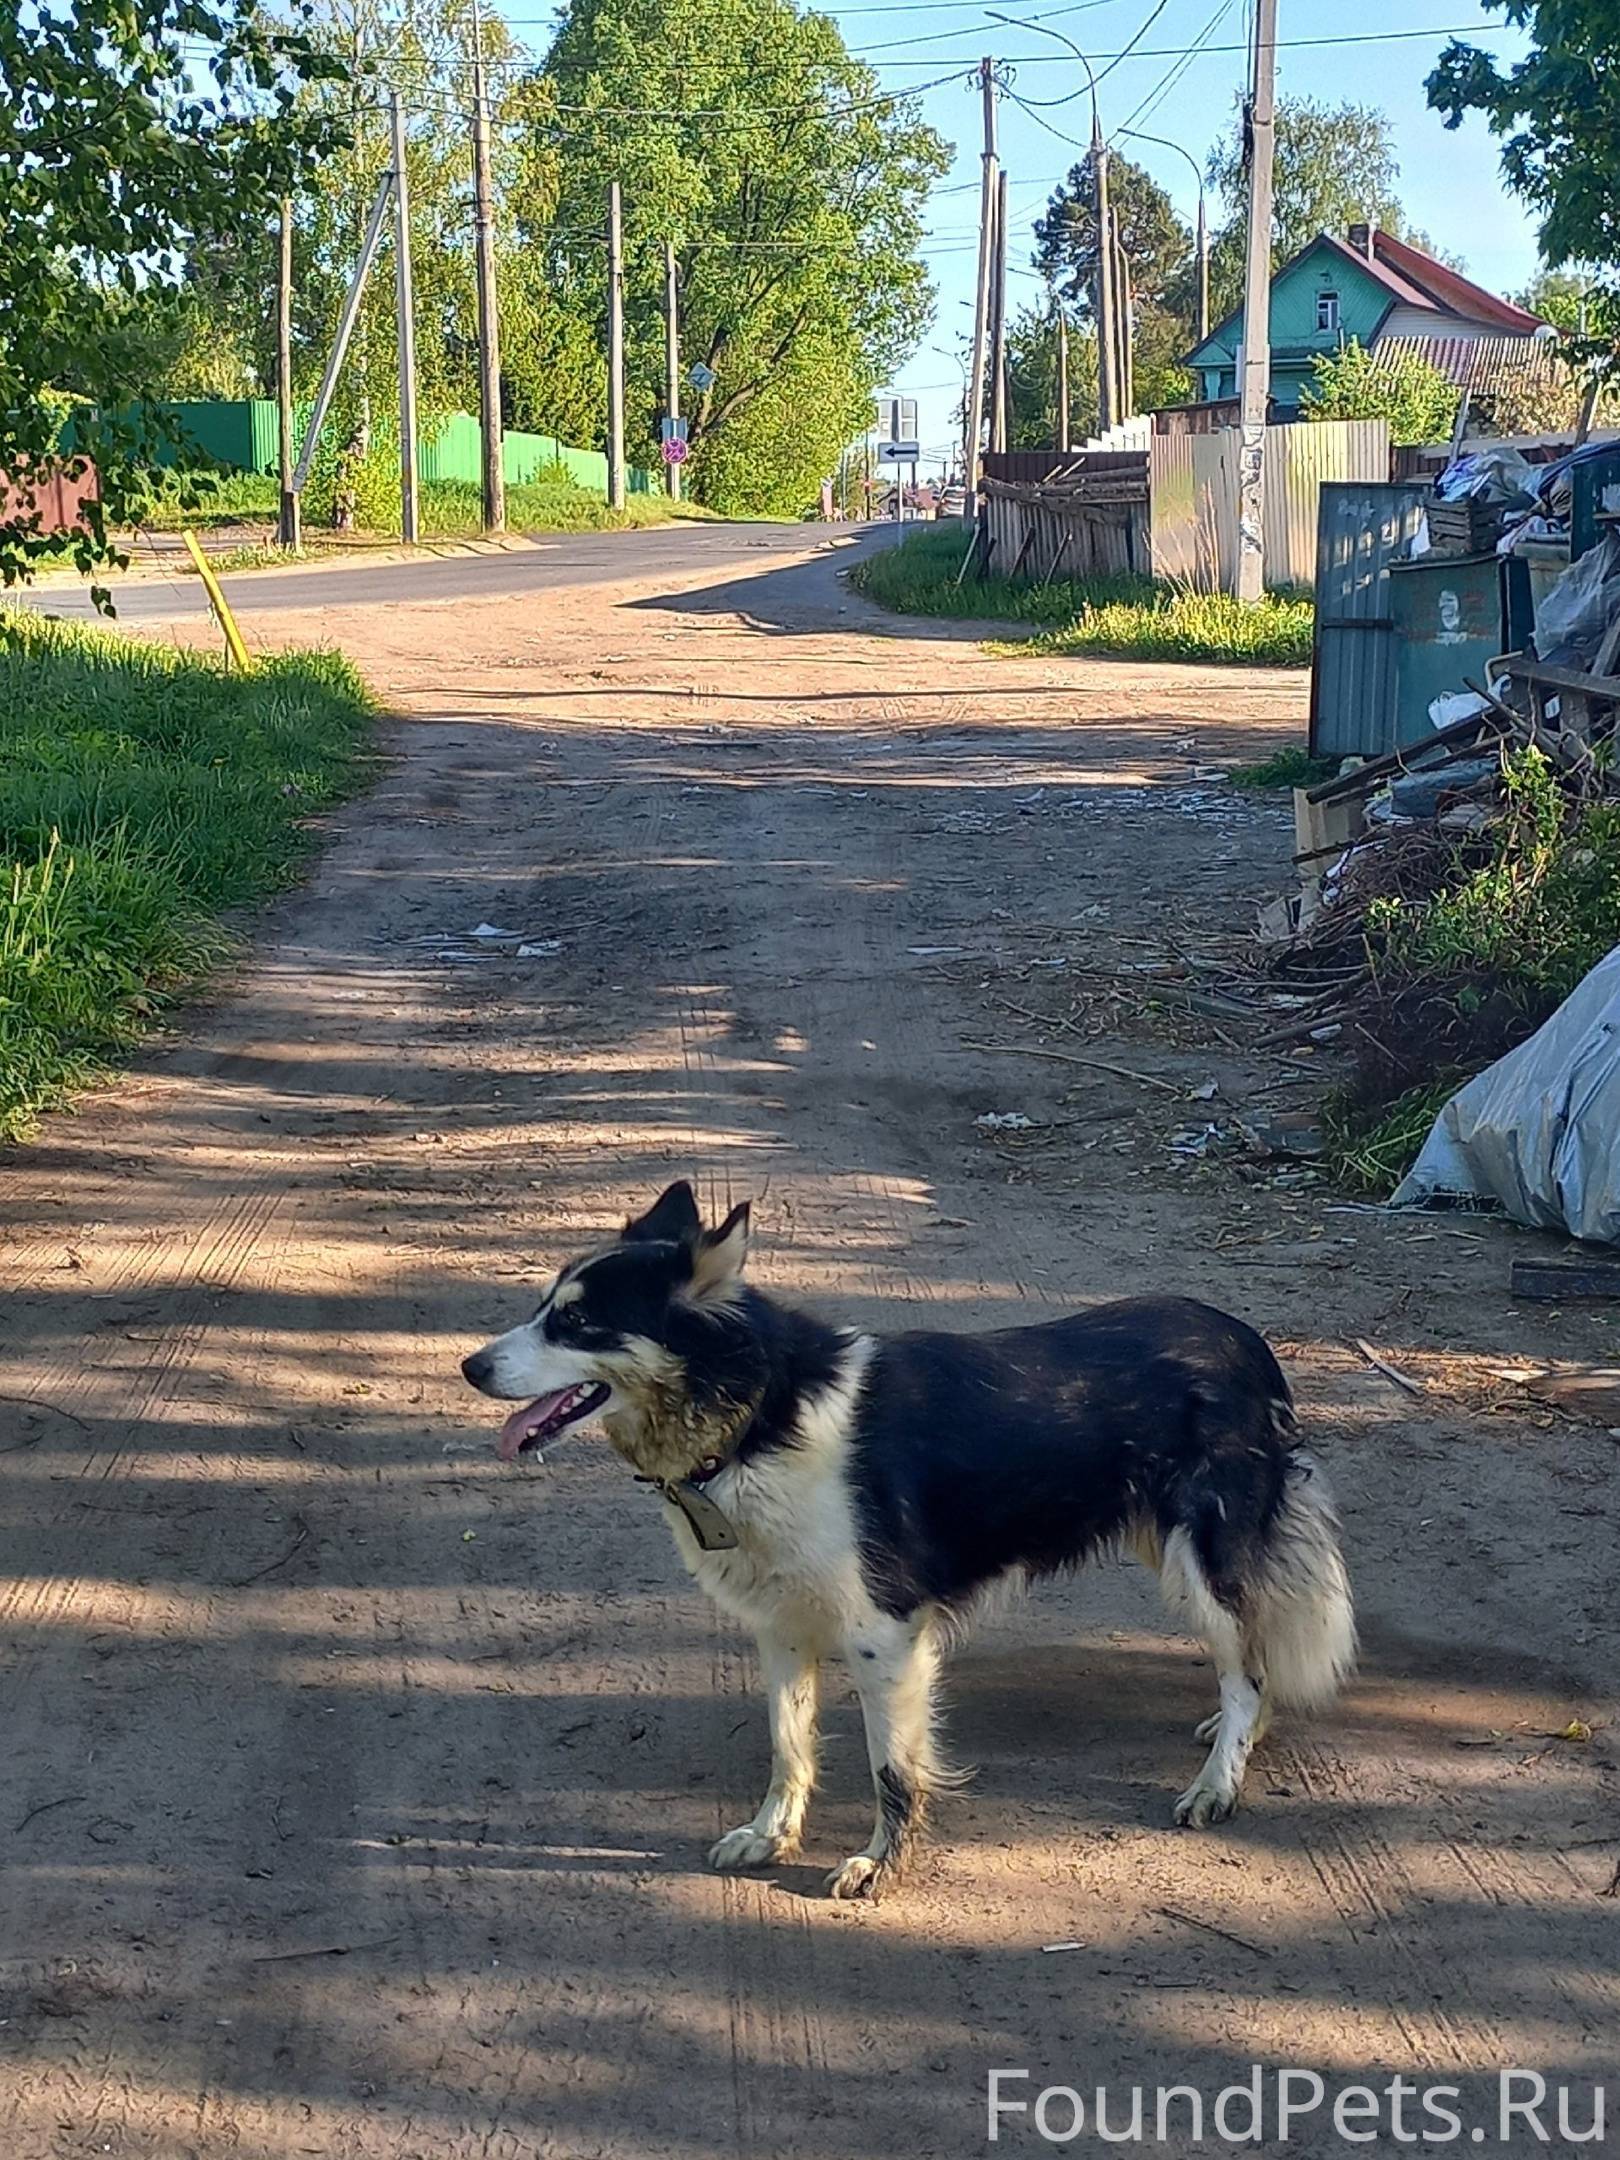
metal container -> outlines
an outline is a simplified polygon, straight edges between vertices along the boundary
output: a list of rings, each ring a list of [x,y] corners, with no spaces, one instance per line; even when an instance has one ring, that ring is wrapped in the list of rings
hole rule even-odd
[[[1486,663],[1505,649],[1503,584],[1499,559],[1493,554],[1462,557],[1428,556],[1390,566],[1390,603],[1395,652],[1392,748],[1420,742],[1434,731],[1428,708],[1435,698],[1466,689],[1465,677],[1482,682]]]
[[[1315,586],[1316,617],[1311,686],[1310,748],[1313,755],[1335,757],[1381,755],[1395,746],[1395,650],[1391,606],[1391,565],[1410,548],[1429,489],[1424,480],[1393,483],[1324,480],[1320,488]]]

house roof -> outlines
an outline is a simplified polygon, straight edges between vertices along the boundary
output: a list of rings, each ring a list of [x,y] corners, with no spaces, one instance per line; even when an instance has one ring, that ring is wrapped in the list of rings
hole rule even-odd
[[[1489,323],[1502,331],[1528,337],[1541,327],[1540,318],[1492,294],[1423,251],[1380,230],[1373,231],[1371,256],[1329,232],[1320,233],[1272,273],[1272,285],[1319,248],[1332,251],[1387,290],[1392,301],[1436,316],[1438,327],[1448,317]],[[1223,340],[1242,318],[1241,304],[1210,330],[1207,337],[1182,358],[1182,365],[1196,365],[1199,353]]]
[[[1425,293],[1431,304],[1444,312],[1477,321],[1488,322],[1506,331],[1528,336],[1541,327],[1541,317],[1491,293],[1422,250],[1379,230],[1374,233],[1372,242],[1377,261]]]

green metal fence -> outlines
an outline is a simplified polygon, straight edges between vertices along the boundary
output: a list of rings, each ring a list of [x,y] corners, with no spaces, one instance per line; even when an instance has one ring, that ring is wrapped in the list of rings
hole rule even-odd
[[[171,401],[160,408],[172,421],[182,443],[165,453],[163,463],[182,467],[194,461],[197,451],[228,469],[272,475],[278,468],[277,408],[273,400]],[[503,470],[507,484],[515,487],[558,472],[580,488],[606,493],[608,461],[602,453],[566,445],[556,437],[509,431],[503,437]],[[445,418],[419,445],[419,469],[422,482],[479,482],[482,470],[482,431],[478,419],[459,411]],[[656,483],[652,473],[633,468],[627,477],[631,493],[653,493]],[[306,404],[298,410],[297,425],[300,436],[310,411]]]

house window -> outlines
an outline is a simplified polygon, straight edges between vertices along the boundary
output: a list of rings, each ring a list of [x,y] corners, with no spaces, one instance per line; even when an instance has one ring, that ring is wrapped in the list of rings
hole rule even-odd
[[[1316,327],[1319,332],[1336,332],[1340,327],[1340,315],[1339,296],[1336,291],[1323,291],[1317,296],[1316,311]]]

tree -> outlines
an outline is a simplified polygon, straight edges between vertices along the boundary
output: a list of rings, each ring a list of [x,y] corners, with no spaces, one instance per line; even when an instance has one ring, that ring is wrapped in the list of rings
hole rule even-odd
[[[1553,272],[1580,263],[1594,266],[1588,289],[1588,324],[1580,355],[1610,380],[1620,375],[1620,170],[1615,157],[1620,135],[1620,16],[1611,0],[1482,0],[1487,9],[1500,9],[1509,25],[1530,33],[1530,51],[1504,72],[1494,56],[1454,39],[1426,83],[1428,101],[1454,129],[1468,112],[1480,112],[1502,143],[1501,164],[1509,185],[1541,214],[1540,240],[1544,261]]]
[[[98,408],[94,444],[100,494],[73,546],[84,570],[122,560],[109,534],[141,499],[165,439],[155,406],[167,353],[146,334],[151,321],[177,305],[187,251],[204,236],[262,225],[279,195],[333,147],[326,121],[296,112],[299,86],[333,72],[299,27],[274,28],[251,0],[78,0],[70,14],[0,6],[0,336],[0,470],[15,491],[0,509],[0,575],[8,585],[26,576],[56,536],[45,529],[34,489],[58,455],[64,391]]]
[[[1337,353],[1315,355],[1312,364],[1316,382],[1301,392],[1301,415],[1306,421],[1384,419],[1389,423],[1392,444],[1430,444],[1449,439],[1455,422],[1460,393],[1443,372],[1414,351],[1373,354],[1352,338]]]
[[[1281,99],[1276,109],[1272,267],[1296,255],[1323,231],[1342,238],[1352,222],[1368,222],[1401,237],[1409,231],[1395,189],[1399,169],[1394,153],[1391,121],[1376,108],[1344,102],[1334,107],[1308,98]],[[1208,177],[1226,208],[1211,249],[1211,306],[1216,319],[1242,303],[1246,233],[1247,181],[1245,126],[1241,112],[1232,129],[1209,156]]]
[[[1007,324],[1009,447],[1014,450],[1048,450],[1057,442],[1057,326],[1050,308],[1033,304],[1020,309]],[[1069,346],[1071,441],[1082,442],[1091,432],[1095,423],[1097,392],[1096,341],[1094,331],[1087,327],[1071,330]]]
[[[1130,271],[1137,407],[1144,410],[1185,399],[1191,380],[1177,362],[1193,340],[1194,309],[1192,235],[1165,191],[1142,166],[1115,154],[1109,159],[1109,199]],[[1090,160],[1075,164],[1035,225],[1035,264],[1080,323],[1091,326],[1097,247],[1097,229]],[[1088,407],[1076,401],[1076,413],[1085,415]],[[1095,406],[1094,380],[1089,401]]]
[[[632,456],[650,454],[662,401],[662,244],[672,238],[679,262],[683,357],[714,370],[715,384],[688,401],[695,491],[717,506],[801,508],[806,459],[794,441],[794,424],[826,435],[831,455],[865,424],[871,395],[912,346],[928,318],[933,297],[919,252],[926,190],[948,164],[948,148],[904,98],[884,94],[872,72],[851,58],[829,16],[797,13],[788,0],[574,0],[544,64],[546,106],[530,121],[530,151],[556,158],[556,206],[543,218],[523,215],[519,231],[573,311],[595,331],[605,318],[605,263],[601,241],[609,181],[622,183],[626,253],[627,430]],[[751,445],[747,479],[726,434]]]

